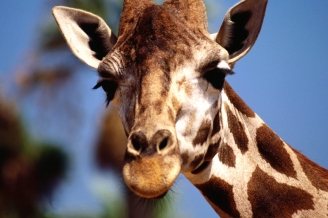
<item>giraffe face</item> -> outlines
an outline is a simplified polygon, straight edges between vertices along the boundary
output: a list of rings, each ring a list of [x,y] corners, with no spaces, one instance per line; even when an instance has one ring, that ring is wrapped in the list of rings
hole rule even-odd
[[[209,38],[209,34],[200,31],[196,34],[192,34],[190,30],[178,24],[174,25],[174,21],[170,21],[170,28],[161,29],[159,33],[155,27],[161,25],[156,23],[159,15],[167,19],[171,18],[168,14],[157,12],[151,17],[139,18],[140,26],[136,26],[134,33],[119,46],[115,47],[99,64],[98,71],[100,78],[96,87],[102,87],[107,94],[107,100],[112,102],[117,107],[128,138],[123,175],[127,185],[135,192],[143,197],[154,198],[165,194],[172,185],[181,171],[192,171],[201,163],[207,150],[207,142],[214,118],[219,109],[220,101],[220,94],[226,74],[231,72],[228,64],[229,56],[226,50]],[[198,163],[191,161],[198,156]],[[169,37],[171,43],[165,43]],[[187,31],[190,36],[184,36]],[[145,25],[150,22],[154,25]]]
[[[153,198],[163,194],[169,189],[181,171],[191,171],[197,168],[203,160],[208,148],[208,140],[213,128],[213,120],[218,112],[221,100],[220,95],[225,77],[230,71],[226,58],[228,52],[216,45],[217,50],[204,48],[201,55],[197,55],[176,68],[160,67],[159,54],[155,52],[153,57],[147,60],[148,65],[142,64],[138,66],[134,64],[129,68],[123,65],[124,70],[120,78],[113,78],[107,75],[112,73],[107,69],[115,61],[109,61],[112,57],[106,58],[98,69],[101,77],[97,86],[101,85],[106,92],[112,103],[117,107],[126,132],[128,136],[128,141],[123,172],[124,179],[129,187],[138,194],[144,197]],[[176,60],[172,59],[164,62],[173,64]],[[117,66],[112,66],[111,69],[121,69]],[[202,57],[202,62],[196,59]]]

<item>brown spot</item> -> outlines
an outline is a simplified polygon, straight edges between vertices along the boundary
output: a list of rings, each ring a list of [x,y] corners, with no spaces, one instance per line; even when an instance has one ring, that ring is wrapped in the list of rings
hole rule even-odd
[[[186,81],[186,77],[184,76],[181,80],[177,82],[179,86],[182,86]]]
[[[190,97],[192,96],[193,91],[193,87],[191,85],[185,84],[184,87],[185,89],[184,90],[187,96]]]
[[[183,153],[182,155],[181,153],[182,165],[183,165],[187,164],[189,160],[189,156],[188,153]]]
[[[230,85],[226,82],[224,84],[224,88],[223,88],[226,94],[230,101],[234,106],[237,110],[244,114],[248,117],[255,117],[255,114],[252,109],[250,109],[248,105],[237,95]]]
[[[221,127],[220,123],[220,119],[221,115],[220,114],[220,110],[219,110],[215,117],[213,121],[213,127],[212,131],[211,136],[213,136],[220,131]]]
[[[146,105],[142,104],[139,104],[139,112],[138,110],[139,114],[144,114],[146,110]]]
[[[310,160],[306,157],[300,153],[298,151],[294,150],[298,157],[298,159],[302,167],[304,172],[308,178],[312,185],[318,189],[324,190],[324,191],[328,192],[328,171]]]
[[[195,186],[201,191],[204,196],[215,205],[224,212],[232,217],[240,217],[240,215],[236,207],[236,205],[233,192],[233,186],[229,184],[223,180],[219,178],[212,176],[210,180],[202,184],[196,184]]]
[[[167,117],[169,121],[173,123],[175,119],[174,114],[171,108],[167,108]]]
[[[221,137],[218,141],[218,142],[211,144],[209,146],[205,155],[204,160],[207,161],[212,160],[214,156],[218,153],[218,149],[221,141]]]
[[[310,194],[298,188],[294,187],[284,184],[279,183],[272,177],[267,174],[257,167],[253,174],[251,179],[248,184],[248,198],[252,206],[253,217],[267,217],[274,218],[287,217],[291,217],[296,211],[301,210],[305,210],[314,209],[314,205],[313,198]]]
[[[192,143],[193,143],[193,146],[195,146],[199,144],[201,145],[205,142],[206,142],[207,139],[211,128],[211,124],[210,121],[206,120],[204,120],[199,129]]]
[[[262,158],[272,166],[277,171],[286,175],[290,177],[296,178],[297,175],[294,169],[292,161],[289,155],[284,147],[284,142],[265,124],[259,128],[256,133],[256,139],[259,152]]]
[[[205,154],[198,154],[200,155],[196,155],[196,156],[192,162],[191,161],[190,166],[193,170],[194,169],[203,161],[204,155]]]
[[[176,112],[177,115],[180,110],[180,104],[178,100],[177,101],[176,97],[172,97],[172,104],[173,108]]]
[[[156,100],[153,104],[153,106],[156,112],[156,114],[161,114],[162,112],[163,106],[162,101],[158,100]]]
[[[218,98],[217,101],[216,99],[212,105],[213,108],[217,109],[218,108],[218,104],[219,100]]]
[[[233,134],[234,140],[236,144],[243,154],[248,150],[248,138],[245,132],[245,129],[243,125],[231,111],[229,108],[230,107],[226,104],[225,103],[226,112],[227,110],[228,121],[228,125],[231,132]]]
[[[218,156],[219,160],[224,164],[231,167],[235,167],[236,161],[236,157],[234,153],[232,148],[226,143],[222,143],[222,144],[219,149]]]

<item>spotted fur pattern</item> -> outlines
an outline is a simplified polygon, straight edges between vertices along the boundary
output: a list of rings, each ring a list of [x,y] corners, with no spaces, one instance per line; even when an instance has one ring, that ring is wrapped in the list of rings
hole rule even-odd
[[[218,151],[208,166],[196,174],[186,173],[186,177],[198,188],[215,210],[222,217],[328,217],[328,171],[314,163],[288,145],[273,132],[238,96],[226,82],[222,94],[222,121],[223,125],[220,131],[221,138]]]

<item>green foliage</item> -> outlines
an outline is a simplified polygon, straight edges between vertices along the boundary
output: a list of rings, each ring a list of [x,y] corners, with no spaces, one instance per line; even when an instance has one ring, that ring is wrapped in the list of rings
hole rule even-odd
[[[24,128],[20,117],[15,110],[13,105],[4,99],[0,98],[0,176],[0,217],[16,218],[25,217],[32,217],[38,218],[43,216],[39,209],[40,202],[45,198],[49,198],[59,182],[61,181],[67,169],[67,156],[65,152],[56,145],[43,145],[35,141]]]

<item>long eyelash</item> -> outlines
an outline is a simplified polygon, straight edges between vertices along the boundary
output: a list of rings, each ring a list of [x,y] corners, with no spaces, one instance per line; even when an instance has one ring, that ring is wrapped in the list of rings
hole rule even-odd
[[[211,70],[206,72],[203,76],[203,78],[207,80],[213,87],[219,90],[221,90],[223,87],[224,81],[226,76],[229,75],[233,74],[235,73],[231,70],[227,68],[215,68]]]
[[[105,99],[106,108],[107,108],[111,100],[110,99],[109,95],[107,93],[106,96],[106,101]]]
[[[111,100],[109,94],[106,93],[106,97],[105,102],[107,108]],[[102,81],[99,82],[91,89],[95,90],[101,87],[102,85]]]

